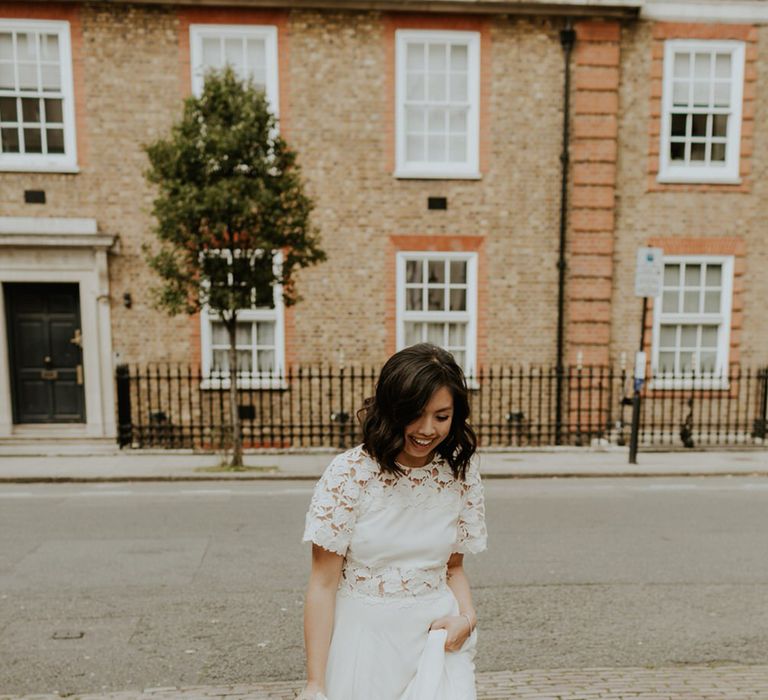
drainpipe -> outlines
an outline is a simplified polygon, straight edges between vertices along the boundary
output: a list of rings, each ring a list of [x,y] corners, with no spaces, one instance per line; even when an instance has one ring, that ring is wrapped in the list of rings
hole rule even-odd
[[[563,124],[561,162],[561,197],[559,239],[558,278],[557,358],[556,363],[556,399],[555,444],[562,444],[563,414],[564,362],[564,319],[566,268],[566,243],[568,203],[567,198],[569,163],[569,149],[570,131],[569,127],[570,111],[570,73],[571,55],[576,36],[569,18],[564,29],[560,30],[559,36],[564,58],[563,111]]]

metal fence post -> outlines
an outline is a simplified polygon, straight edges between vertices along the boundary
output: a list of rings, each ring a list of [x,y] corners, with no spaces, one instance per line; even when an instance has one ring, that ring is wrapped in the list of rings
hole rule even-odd
[[[118,422],[118,444],[120,448],[131,444],[133,431],[131,409],[130,375],[129,368],[127,364],[121,364],[116,367],[117,414]]]

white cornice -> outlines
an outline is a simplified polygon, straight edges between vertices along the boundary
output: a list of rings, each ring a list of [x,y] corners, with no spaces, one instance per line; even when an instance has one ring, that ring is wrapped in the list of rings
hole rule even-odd
[[[0,234],[81,234],[90,235],[97,234],[97,224],[96,219],[71,217],[22,217],[0,216]]]
[[[663,21],[703,22],[761,24],[768,23],[768,1],[761,0],[645,0],[640,13],[640,19]]]

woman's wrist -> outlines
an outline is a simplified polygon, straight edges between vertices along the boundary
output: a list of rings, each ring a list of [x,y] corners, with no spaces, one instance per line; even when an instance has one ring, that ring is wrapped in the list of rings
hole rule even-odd
[[[470,635],[474,630],[476,626],[477,622],[476,615],[471,614],[467,612],[460,612],[459,616],[463,618],[467,621],[469,628]]]

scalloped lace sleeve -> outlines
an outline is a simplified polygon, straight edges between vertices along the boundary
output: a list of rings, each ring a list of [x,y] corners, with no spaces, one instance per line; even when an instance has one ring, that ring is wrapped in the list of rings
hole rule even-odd
[[[356,463],[343,454],[336,457],[326,469],[315,487],[305,522],[305,528],[302,541],[306,542],[310,541],[332,552],[344,556],[350,543],[357,515],[357,508],[360,494],[364,481],[360,463]]]
[[[484,551],[487,547],[487,533],[485,519],[484,493],[477,460],[473,458],[468,468],[466,480],[464,484],[462,499],[462,507],[458,522],[457,542],[454,547],[454,552],[465,553],[478,553]]]

